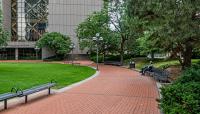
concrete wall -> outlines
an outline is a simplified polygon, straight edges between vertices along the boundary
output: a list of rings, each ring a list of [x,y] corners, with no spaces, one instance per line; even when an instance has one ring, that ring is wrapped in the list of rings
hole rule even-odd
[[[76,46],[76,48],[74,51],[75,54],[84,54],[87,52],[79,50],[79,46],[78,39],[75,32],[78,24],[79,25],[82,22],[87,18],[89,17],[87,16],[91,14],[95,11],[99,11],[102,9],[103,5],[103,0],[49,0],[49,15],[48,19],[49,19],[48,31],[51,32],[60,32],[60,33],[69,35]]]
[[[48,48],[42,48],[42,59],[43,59],[56,55],[54,51],[53,51]]]
[[[10,32],[11,30],[11,0],[2,0],[2,4],[3,14],[3,25],[4,29]]]
[[[48,9],[49,7],[48,26],[48,32],[59,32],[63,34],[68,35],[70,36],[73,43],[75,43],[76,47],[75,51],[74,49],[74,54],[86,54],[87,51],[81,51],[79,48],[79,44],[78,39],[75,32],[77,28],[77,26],[87,18],[91,14],[95,11],[99,11],[102,9],[103,5],[103,0],[49,0],[49,4]],[[11,31],[11,26],[12,28],[11,21],[11,0],[1,0],[2,4],[3,14],[4,19],[3,22],[4,28],[9,31]],[[51,56],[55,55],[54,54],[51,50],[45,48],[41,50],[43,51],[42,57],[45,58]],[[11,42],[9,42],[9,44],[8,48],[10,48],[23,47],[22,43],[15,44]],[[24,48],[27,47],[34,47],[32,44],[32,42],[29,46],[27,42],[25,46],[24,44]]]

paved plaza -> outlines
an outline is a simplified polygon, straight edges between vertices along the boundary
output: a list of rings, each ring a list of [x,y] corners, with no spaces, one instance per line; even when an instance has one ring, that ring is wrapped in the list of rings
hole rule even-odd
[[[159,96],[155,81],[148,77],[141,76],[138,72],[120,67],[100,65],[100,75],[87,82],[80,85],[62,93],[55,94],[48,97],[44,97],[28,102],[28,104],[23,104],[12,106],[7,110],[1,111],[0,114],[160,114],[160,110],[158,108],[158,104],[156,100]]]

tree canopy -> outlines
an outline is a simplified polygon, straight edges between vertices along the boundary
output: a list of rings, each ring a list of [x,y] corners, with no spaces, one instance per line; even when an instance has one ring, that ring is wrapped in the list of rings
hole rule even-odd
[[[60,33],[54,32],[50,33],[47,33],[42,36],[41,39],[38,40],[37,45],[38,46],[41,48],[46,47],[51,49],[54,50],[56,55],[65,55],[71,51],[70,49],[71,41],[69,36],[64,35]]]
[[[137,31],[139,31],[141,24],[137,17],[130,18],[130,17],[125,14],[126,8],[125,4],[123,2],[109,1],[109,3],[105,1],[105,5],[102,11],[98,12],[96,12],[93,14],[87,19],[82,23],[78,26],[77,33],[77,35],[80,41],[80,45],[82,49],[86,47],[90,49],[94,47],[94,44],[92,40],[92,37],[94,37],[96,33],[100,33],[104,40],[101,45],[100,47],[102,51],[105,51],[104,48],[106,44],[107,49],[108,47],[109,52],[115,52],[120,53],[121,57],[121,61],[123,64],[123,57],[125,52],[131,53],[135,51],[130,47],[136,44]]]
[[[191,66],[191,62],[192,52],[195,47],[197,47],[200,42],[200,20],[199,16],[200,8],[200,2],[197,0],[150,0],[152,1],[146,0],[141,1],[135,0],[128,0],[128,16],[133,17],[137,16],[142,21],[147,21],[147,22],[143,31],[145,32],[147,31],[151,33],[148,38],[149,38],[148,43],[155,44],[154,46],[158,48],[163,49],[167,52],[172,52],[172,53],[175,57],[179,58],[181,64],[183,68]]]
[[[112,49],[116,47],[117,42],[116,38],[113,37],[113,34],[108,25],[109,19],[107,11],[105,9],[101,10],[103,11],[95,12],[86,19],[85,21],[78,25],[78,27],[76,31],[77,35],[79,39],[81,49],[88,48],[91,50],[94,46],[95,45],[92,39],[96,34],[96,33],[100,33],[100,36],[103,37],[103,42],[100,44],[103,46],[100,46],[101,50],[103,50],[104,45],[110,45],[108,46],[113,48]]]

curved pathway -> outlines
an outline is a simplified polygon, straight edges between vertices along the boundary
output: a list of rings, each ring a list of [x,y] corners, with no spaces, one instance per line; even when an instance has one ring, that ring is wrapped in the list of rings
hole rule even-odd
[[[11,107],[7,110],[0,112],[0,114],[160,114],[158,107],[158,104],[156,100],[158,97],[158,92],[156,86],[156,84],[151,78],[140,76],[140,74],[136,72],[123,68],[112,66],[106,66],[102,65],[100,68],[100,75],[89,81],[79,86],[65,92],[54,95],[30,102],[26,104],[19,105],[15,107]]]

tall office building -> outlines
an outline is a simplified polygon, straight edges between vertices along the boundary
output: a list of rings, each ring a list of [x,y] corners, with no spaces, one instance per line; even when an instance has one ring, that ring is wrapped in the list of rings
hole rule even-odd
[[[11,36],[10,40],[5,48],[0,51],[0,59],[36,59],[35,45],[37,40],[41,38],[42,35],[46,32],[59,32],[63,34],[68,35],[71,37],[72,42],[74,42],[77,48],[74,50],[75,54],[85,54],[85,52],[80,50],[79,47],[78,39],[76,35],[75,31],[78,25],[82,22],[91,14],[95,11],[100,11],[103,6],[103,0],[1,0],[2,9],[3,13],[3,23],[4,29],[10,32]],[[45,48],[40,51],[39,56],[42,58],[46,58],[53,55],[52,51]]]

